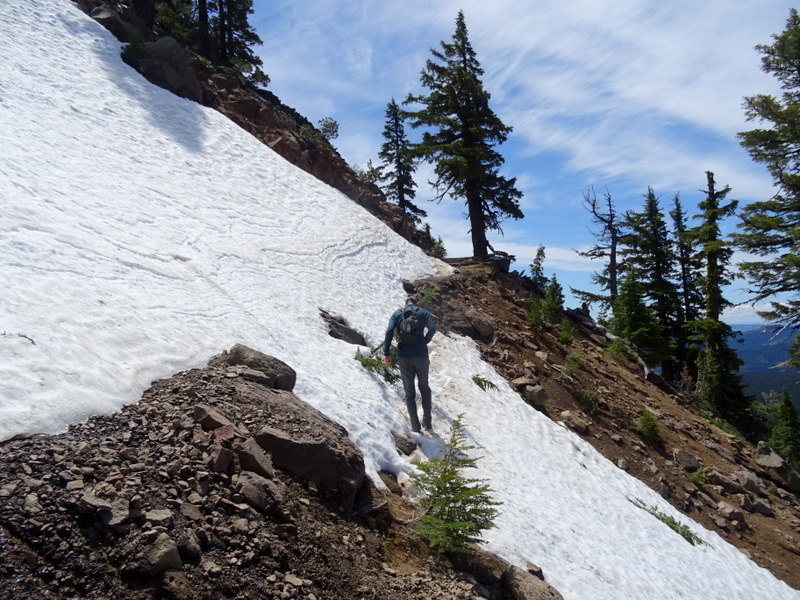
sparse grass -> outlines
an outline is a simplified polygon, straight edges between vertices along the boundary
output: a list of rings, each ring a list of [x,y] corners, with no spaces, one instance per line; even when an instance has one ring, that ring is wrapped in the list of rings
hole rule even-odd
[[[600,409],[604,402],[603,398],[597,391],[588,389],[581,389],[576,393],[577,398],[581,403],[588,415],[593,415]]]
[[[581,366],[581,354],[576,352],[570,352],[565,358],[564,364],[562,366],[561,371],[564,376],[570,379],[577,373]]]
[[[647,507],[642,500],[637,499],[636,501],[632,501],[635,505],[649,513],[664,523],[685,539],[692,545],[710,545],[692,532],[689,526],[681,523],[675,518],[660,511],[656,506]]]

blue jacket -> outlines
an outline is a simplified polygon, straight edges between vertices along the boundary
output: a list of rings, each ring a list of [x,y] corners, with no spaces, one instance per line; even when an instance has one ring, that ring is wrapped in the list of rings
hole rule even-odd
[[[422,356],[427,356],[428,352],[427,345],[431,340],[436,330],[436,326],[433,317],[429,311],[420,307],[417,314],[424,320],[426,331],[424,339],[424,343],[409,345],[404,344],[398,345],[398,349],[397,354],[398,358],[406,358]],[[418,307],[413,305],[409,305],[401,309],[398,309],[391,317],[385,334],[384,345],[384,357],[389,355],[395,330],[405,310]]]

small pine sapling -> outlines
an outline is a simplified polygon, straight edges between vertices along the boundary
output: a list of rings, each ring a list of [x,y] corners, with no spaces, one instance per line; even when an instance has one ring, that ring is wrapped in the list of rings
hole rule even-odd
[[[441,554],[456,554],[469,552],[468,543],[481,543],[480,532],[494,527],[494,521],[499,512],[495,507],[502,503],[492,500],[491,490],[484,480],[464,477],[463,470],[475,467],[479,458],[468,457],[467,452],[477,448],[468,444],[462,420],[463,415],[459,415],[452,424],[448,440],[445,445],[443,457],[418,464],[420,473],[413,475],[412,480],[422,493],[421,505],[423,512],[417,526],[419,532],[433,549]]]
[[[488,391],[490,389],[497,389],[497,386],[491,381],[479,375],[474,375],[472,378],[473,382],[484,391]]]

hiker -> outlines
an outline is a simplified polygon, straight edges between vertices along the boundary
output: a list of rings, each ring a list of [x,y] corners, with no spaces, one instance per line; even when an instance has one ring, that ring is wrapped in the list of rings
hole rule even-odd
[[[384,341],[384,362],[387,367],[391,364],[390,351],[393,337],[396,331],[398,336],[397,359],[405,394],[406,403],[413,432],[421,432],[416,402],[415,377],[419,387],[423,412],[423,427],[428,430],[432,429],[431,414],[431,390],[428,383],[430,361],[427,346],[436,331],[436,327],[431,313],[427,310],[417,306],[417,299],[414,295],[407,297],[404,309],[398,309],[390,318]]]

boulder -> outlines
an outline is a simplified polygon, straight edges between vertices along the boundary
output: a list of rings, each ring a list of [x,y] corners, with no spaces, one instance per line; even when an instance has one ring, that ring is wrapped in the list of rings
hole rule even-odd
[[[263,477],[271,479],[275,475],[271,458],[263,450],[258,444],[255,438],[248,438],[247,440],[235,442],[232,449],[238,458],[242,470],[247,471],[251,471]]]
[[[549,396],[545,388],[540,385],[526,385],[522,392],[522,396],[526,403],[541,412],[546,413],[549,400]]]
[[[232,422],[220,412],[205,404],[199,404],[194,407],[193,415],[194,421],[198,423],[205,431],[212,431],[226,426],[235,428]]]
[[[296,382],[296,371],[280,360],[240,344],[235,344],[224,358],[226,363],[232,366],[239,365],[248,367],[261,372],[266,376],[262,384],[280,390],[292,391]]]
[[[697,457],[691,453],[681,448],[673,450],[673,458],[677,464],[679,464],[685,471],[695,471],[700,468],[700,463]]]
[[[515,566],[511,566],[503,573],[503,582],[509,597],[515,600],[562,600],[563,596],[557,591],[538,577]]]
[[[579,415],[571,411],[567,410],[562,412],[560,416],[563,421],[567,426],[570,429],[581,435],[586,435],[589,430],[589,422]]]
[[[323,319],[327,324],[329,328],[329,335],[334,338],[341,340],[354,345],[367,346],[366,341],[362,334],[350,327],[344,318],[340,316],[332,315],[324,310],[320,310]]]
[[[768,496],[768,492],[767,487],[763,480],[750,470],[743,470],[733,473],[733,476],[743,489],[751,493],[764,497]]]
[[[126,54],[126,60],[144,76],[150,82],[179,96],[199,103],[203,103],[203,88],[197,75],[200,65],[199,60],[187,52],[174,38],[168,36],[160,38],[154,42],[145,42]]]
[[[312,482],[320,489],[338,494],[343,508],[348,511],[352,510],[356,496],[365,480],[364,460],[360,450],[348,437],[347,430],[289,392],[281,390],[268,390],[244,380],[236,379],[237,394],[246,402],[264,406],[272,416],[272,425],[265,425],[254,438],[260,447],[271,455],[274,465]]]
[[[167,570],[177,570],[182,568],[182,563],[177,544],[173,541],[167,533],[161,533],[150,548],[146,551],[146,558],[150,577],[154,577]]]
[[[112,8],[107,6],[99,6],[88,11],[89,16],[100,24],[116,37],[118,41],[125,43],[130,40],[136,28],[130,23],[124,20],[120,14]]]
[[[273,481],[252,472],[244,471],[238,477],[236,485],[239,492],[245,499],[247,503],[260,511],[265,512],[273,510],[283,502],[283,495],[280,489]]]
[[[493,336],[496,329],[496,324],[492,318],[471,307],[464,315],[466,319],[472,326],[479,336],[489,339]]]
[[[763,468],[768,477],[777,483],[783,485],[793,492],[800,492],[800,476],[793,470],[789,466],[784,459],[763,442],[759,442],[757,446],[755,457],[755,461],[759,466]]]

